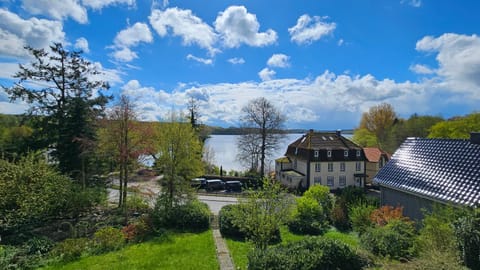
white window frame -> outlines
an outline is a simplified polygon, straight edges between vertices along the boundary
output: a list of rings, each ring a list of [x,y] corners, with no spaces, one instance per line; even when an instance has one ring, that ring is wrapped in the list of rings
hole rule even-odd
[[[328,172],[333,172],[334,168],[333,166],[333,162],[329,162],[328,165]]]
[[[332,157],[332,151],[331,150],[327,150],[327,157]]]
[[[356,157],[360,157],[361,156],[361,152],[362,151],[358,150],[356,152]]]
[[[340,171],[344,172],[346,170],[346,166],[345,162],[341,162],[340,165]]]
[[[314,156],[315,158],[319,157],[319,151],[317,150],[314,151]]]
[[[315,165],[315,172],[321,172],[321,163],[320,162],[316,162]]]
[[[348,157],[349,155],[349,151],[348,150],[344,150],[344,157]]]
[[[334,176],[327,176],[327,186],[332,187],[334,186]]]
[[[345,187],[346,185],[346,177],[345,175],[341,175],[340,177],[339,175],[339,186],[341,187]]]

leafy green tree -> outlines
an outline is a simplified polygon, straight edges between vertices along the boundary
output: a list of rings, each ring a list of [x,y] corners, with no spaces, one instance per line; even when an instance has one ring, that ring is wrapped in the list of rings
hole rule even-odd
[[[454,230],[461,253],[464,264],[468,267],[472,269],[480,269],[480,210],[476,209],[465,209],[462,214],[454,223]]]
[[[354,132],[352,140],[356,143],[362,147],[374,147],[378,146],[378,140],[376,136],[371,132],[365,128],[359,128],[354,130]]]
[[[26,48],[33,58],[32,62],[26,65],[20,65],[20,71],[14,75],[20,80],[9,88],[3,87],[12,100],[20,99],[30,104],[29,115],[38,115],[33,119],[35,124],[35,134],[36,142],[31,148],[42,149],[49,147],[53,148],[52,155],[58,160],[60,170],[65,173],[78,176],[86,173],[83,160],[90,141],[95,141],[94,120],[103,111],[108,99],[101,91],[110,88],[106,82],[94,78],[100,73],[93,64],[81,57],[81,53],[76,51],[67,51],[61,43],[56,43],[48,50],[42,49]]]
[[[188,192],[189,180],[203,174],[204,168],[202,162],[202,146],[194,130],[189,123],[182,122],[182,117],[178,117],[172,113],[172,119],[170,123],[161,126],[158,132],[158,136],[157,140],[158,144],[157,153],[159,153],[155,162],[155,166],[163,173],[163,177],[162,181],[164,186],[161,191],[166,193],[165,202],[170,209],[175,203],[175,201],[181,200],[183,195]]]
[[[250,241],[252,241],[256,248],[264,250],[276,235],[282,225],[287,222],[290,215],[293,204],[293,198],[287,194],[278,182],[268,179],[264,179],[262,188],[258,190],[250,192],[247,198],[240,200],[239,204],[240,206],[234,214],[236,218],[232,220],[233,224],[239,228],[242,232],[246,234]]]
[[[449,120],[437,123],[431,127],[430,132],[428,136],[430,138],[455,138],[457,139],[462,138],[466,139],[470,138],[470,132],[480,132],[480,113],[473,113],[463,117],[459,117]]]
[[[388,131],[393,125],[397,117],[393,107],[387,103],[384,103],[371,107],[368,112],[363,113],[360,123],[359,129],[365,129],[374,134],[377,139],[377,142],[380,147],[383,147],[387,139]]]

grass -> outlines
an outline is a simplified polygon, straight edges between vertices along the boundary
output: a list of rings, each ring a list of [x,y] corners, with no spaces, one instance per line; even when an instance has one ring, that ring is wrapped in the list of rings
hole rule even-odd
[[[248,260],[247,257],[248,252],[253,249],[252,243],[232,239],[226,238],[227,245],[229,249],[232,258],[237,269],[247,269]],[[358,236],[354,233],[343,233],[333,228],[323,235],[323,236],[327,238],[339,240],[353,247],[358,247],[359,243]],[[289,242],[301,240],[307,236],[294,234],[289,231],[287,227],[283,226],[280,230],[283,244]]]
[[[199,234],[183,233],[170,233],[153,239],[144,243],[128,246],[121,250],[101,255],[85,257],[77,261],[62,265],[53,265],[43,269],[48,270],[64,269],[66,270],[73,269],[85,269],[94,270],[113,269],[117,270],[144,269],[183,269],[202,270],[219,269],[214,243],[211,230]]]

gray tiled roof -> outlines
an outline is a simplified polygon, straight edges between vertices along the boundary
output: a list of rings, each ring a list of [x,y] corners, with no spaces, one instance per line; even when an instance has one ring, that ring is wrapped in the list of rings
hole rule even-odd
[[[434,200],[472,206],[480,204],[480,145],[471,143],[469,140],[455,139],[437,139],[407,138],[406,140],[393,155],[391,160],[380,170],[374,179],[374,181],[382,186],[388,187],[407,192],[434,199]]]

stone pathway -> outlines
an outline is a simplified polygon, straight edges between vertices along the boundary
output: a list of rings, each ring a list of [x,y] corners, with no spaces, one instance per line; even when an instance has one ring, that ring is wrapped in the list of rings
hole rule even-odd
[[[220,270],[234,270],[235,268],[231,258],[229,252],[227,245],[220,232],[218,226],[218,216],[215,216],[212,223],[212,228],[213,236],[216,247],[217,259],[219,263],[220,267]]]

